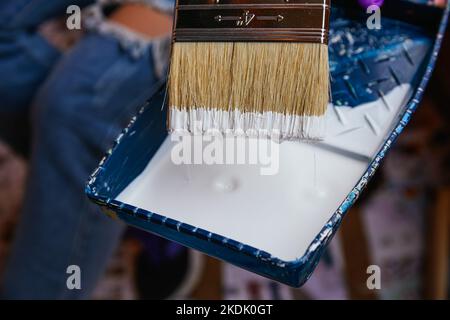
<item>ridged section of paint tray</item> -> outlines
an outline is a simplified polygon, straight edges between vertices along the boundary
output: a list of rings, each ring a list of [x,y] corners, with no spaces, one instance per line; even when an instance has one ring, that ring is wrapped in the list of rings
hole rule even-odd
[[[330,40],[330,66],[332,77],[332,94],[333,102],[336,107],[343,106],[349,106],[353,107],[382,98],[397,86],[406,83],[413,83],[421,65],[429,51],[431,39],[423,31],[400,22],[384,19],[383,24],[383,32],[368,29],[362,23],[338,18],[332,21]]]

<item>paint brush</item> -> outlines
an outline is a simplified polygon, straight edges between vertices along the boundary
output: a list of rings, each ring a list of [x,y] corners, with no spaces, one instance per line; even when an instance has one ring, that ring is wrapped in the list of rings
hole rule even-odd
[[[315,140],[323,138],[325,129],[325,115],[329,99],[328,35],[330,8],[330,0],[177,0],[170,69],[168,83],[169,131],[180,133],[196,133],[219,132],[225,134],[265,137],[280,140]]]

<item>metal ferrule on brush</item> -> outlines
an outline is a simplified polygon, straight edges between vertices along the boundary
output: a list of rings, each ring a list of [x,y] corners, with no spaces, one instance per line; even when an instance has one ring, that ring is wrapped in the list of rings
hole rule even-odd
[[[200,133],[217,132],[235,135],[257,136],[279,140],[321,140],[325,133],[324,117],[327,109],[329,86],[328,53],[327,49],[330,11],[330,0],[178,0],[176,5],[173,36],[173,42],[168,87],[169,107],[168,126],[169,132],[186,133]]]
[[[210,42],[224,42],[228,41],[237,42],[299,42],[328,44],[330,0],[258,0],[252,1],[230,0],[179,0],[176,9],[175,26],[172,39],[177,42],[205,41]]]

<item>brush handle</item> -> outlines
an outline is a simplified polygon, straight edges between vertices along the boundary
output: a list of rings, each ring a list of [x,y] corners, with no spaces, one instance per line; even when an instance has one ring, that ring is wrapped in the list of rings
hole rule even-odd
[[[177,0],[173,40],[177,42],[301,42],[328,44],[328,38],[330,7],[330,0],[256,0],[251,2],[239,0]]]

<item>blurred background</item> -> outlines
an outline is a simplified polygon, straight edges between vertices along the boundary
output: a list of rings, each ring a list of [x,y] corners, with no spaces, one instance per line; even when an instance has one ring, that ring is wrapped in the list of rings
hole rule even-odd
[[[92,293],[93,299],[137,299],[171,297],[169,281],[176,274],[184,275],[187,268],[196,268],[189,290],[183,293],[184,297],[196,299],[370,299],[449,299],[450,227],[450,115],[450,40],[448,32],[430,84],[419,109],[393,149],[389,153],[368,189],[344,220],[342,227],[330,245],[310,280],[301,289],[293,289],[200,254],[194,254],[166,241],[129,227],[125,230],[121,239]],[[20,217],[29,169],[29,157],[16,150],[0,139],[0,275],[4,272],[6,262],[16,233],[15,229]],[[366,267],[375,263],[382,268],[381,290],[368,290],[366,284]],[[169,263],[166,258],[171,249],[176,257]],[[0,81],[7,81],[6,76]]]

